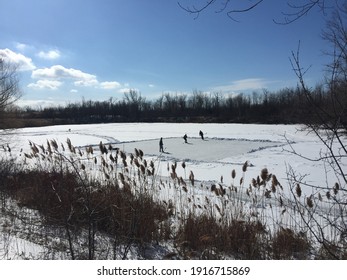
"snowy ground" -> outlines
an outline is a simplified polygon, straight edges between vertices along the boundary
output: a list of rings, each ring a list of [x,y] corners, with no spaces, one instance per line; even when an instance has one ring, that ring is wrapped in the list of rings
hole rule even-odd
[[[101,141],[105,144],[111,143],[114,147],[118,147],[127,152],[134,152],[135,148],[143,150],[146,156],[155,160],[177,162],[186,161],[187,169],[194,172],[196,180],[207,181],[219,180],[222,175],[226,184],[231,182],[230,174],[232,169],[240,170],[246,160],[250,165],[247,175],[250,180],[256,177],[264,167],[268,168],[270,173],[276,174],[279,180],[286,180],[288,168],[291,167],[302,175],[306,175],[305,180],[311,184],[326,184],[327,180],[333,185],[336,180],[333,173],[326,169],[323,163],[305,160],[290,152],[291,148],[288,141],[296,151],[306,157],[314,159],[319,157],[325,148],[315,135],[302,130],[303,126],[297,125],[210,124],[145,123],[119,123],[115,124],[74,125],[28,128],[17,130],[9,139],[13,154],[22,150],[29,150],[29,141],[39,144],[44,144],[48,140],[54,139],[64,144],[69,137],[74,146],[81,147],[89,145],[98,145]],[[159,154],[159,137],[163,137],[165,153]],[[205,135],[205,141],[201,140],[198,134],[201,129]],[[188,134],[188,144],[185,144],[182,138],[184,134]],[[166,164],[159,165],[166,170]],[[327,173],[330,178],[325,178]]]
[[[271,174],[275,174],[285,190],[289,192],[286,181],[288,171],[290,167],[303,176],[303,180],[307,183],[319,186],[332,186],[337,180],[333,172],[322,161],[310,161],[290,152],[292,148],[297,152],[308,158],[317,159],[325,150],[324,146],[314,135],[302,130],[302,125],[264,125],[242,124],[188,124],[166,123],[118,123],[113,124],[70,125],[20,129],[3,133],[4,145],[5,149],[9,145],[13,156],[23,157],[23,153],[30,150],[29,141],[39,144],[44,144],[49,140],[53,139],[60,143],[65,143],[68,137],[75,147],[98,146],[100,142],[111,145],[132,154],[135,148],[143,151],[146,158],[153,160],[156,164],[159,176],[168,177],[167,162],[186,163],[186,170],[178,169],[179,176],[186,178],[186,172],[193,172],[196,180],[206,185],[220,181],[222,176],[224,185],[232,184],[231,170],[235,169],[239,179],[242,172],[242,165],[247,161],[249,166],[245,177],[246,185],[250,183],[252,178],[256,178],[265,166]],[[29,242],[16,238],[12,243],[7,241],[7,246],[24,248],[29,251],[33,250],[32,254],[36,254],[38,249]],[[165,152],[159,154],[159,140],[162,136]],[[5,219],[0,220],[0,232],[5,232],[4,229]],[[199,136],[199,130],[203,130],[205,137],[203,141]],[[182,136],[188,134],[188,144],[184,143]],[[308,194],[316,190],[307,188],[303,190]],[[2,233],[3,237],[10,238],[9,234]],[[0,242],[0,254],[3,242],[3,238]],[[8,259],[12,256],[3,256]]]

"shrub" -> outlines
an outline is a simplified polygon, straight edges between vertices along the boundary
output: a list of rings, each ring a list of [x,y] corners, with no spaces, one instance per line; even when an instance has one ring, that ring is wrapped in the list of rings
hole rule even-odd
[[[301,232],[296,234],[292,229],[286,228],[280,228],[276,233],[273,238],[271,243],[272,247],[273,259],[307,259],[309,255],[310,247],[311,249],[310,243],[308,239],[305,234]]]
[[[228,225],[218,223],[215,218],[204,215],[196,217],[190,214],[183,225],[180,228],[177,240],[181,250],[186,252],[190,250],[197,251],[201,258],[203,251],[215,249],[221,253],[230,254],[239,259],[262,259],[264,256],[265,244],[264,242],[266,234],[264,227],[260,222],[253,222],[238,220],[232,220],[230,224]]]
[[[107,235],[113,244],[113,250],[117,249],[115,244],[126,247],[135,244],[139,245],[164,240],[171,236],[171,232],[167,209],[162,203],[154,201],[152,196],[146,192],[138,192],[139,187],[135,179],[144,184],[148,182],[140,176],[146,177],[148,173],[135,172],[131,174],[124,169],[119,169],[114,177],[114,167],[107,163],[104,157],[105,148],[101,143],[102,153],[89,159],[83,158],[83,154],[68,141],[68,147],[73,156],[68,157],[59,151],[58,145],[55,141],[47,142],[47,147],[37,146],[31,143],[32,154],[25,154],[25,160],[32,160],[29,168],[22,166],[12,170],[8,170],[9,164],[1,164],[1,194],[10,196],[16,200],[19,206],[38,210],[42,217],[42,223],[47,226],[59,227],[65,230],[72,260],[78,258],[95,258],[96,237],[97,233]],[[77,236],[87,236],[88,253],[76,252],[76,242],[79,243]],[[91,166],[91,162],[100,162],[103,169],[102,177],[98,172],[87,172],[87,168]],[[124,166],[126,166],[125,154],[121,154]],[[115,159],[110,156],[111,162],[117,164]],[[87,231],[87,235],[80,234]],[[126,172],[125,176],[120,171]],[[122,257],[127,257],[125,252]],[[143,168],[142,164],[139,168]]]

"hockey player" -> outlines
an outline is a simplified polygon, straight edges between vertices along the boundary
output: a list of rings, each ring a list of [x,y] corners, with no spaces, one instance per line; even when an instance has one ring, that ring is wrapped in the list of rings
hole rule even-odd
[[[202,140],[204,140],[204,135],[202,131],[200,129],[199,134]]]
[[[185,141],[185,143],[189,143],[187,141],[187,135],[186,133],[183,137],[183,138]]]
[[[164,152],[163,145],[163,140],[164,139],[160,138],[159,145],[159,151],[160,153]]]

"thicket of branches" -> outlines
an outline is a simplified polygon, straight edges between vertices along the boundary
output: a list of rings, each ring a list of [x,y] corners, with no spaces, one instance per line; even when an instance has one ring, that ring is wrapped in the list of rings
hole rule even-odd
[[[16,100],[18,100],[21,96],[21,92],[18,85],[19,81],[18,77],[17,66],[9,63],[0,57],[0,128],[7,128],[9,125],[8,118],[11,113],[12,106]]]
[[[329,94],[325,104],[321,104],[316,98],[317,95],[306,85],[304,77],[305,73],[305,69],[300,65],[300,59],[299,50],[292,54],[292,64],[308,107],[312,108],[313,118],[309,118],[305,123],[308,130],[316,135],[318,140],[323,144],[324,148],[319,152],[315,158],[304,158],[310,161],[317,162],[321,162],[332,171],[335,177],[335,182],[327,179],[326,181],[314,186],[308,184],[305,180],[303,175],[290,168],[288,171],[288,181],[294,193],[294,189],[300,189],[300,185],[310,186],[313,191],[311,196],[305,201],[300,200],[300,196],[298,192],[293,197],[297,208],[300,209],[300,214],[302,219],[323,249],[330,257],[337,259],[341,257],[337,251],[344,251],[347,243],[347,192],[346,188],[347,182],[346,164],[347,152],[346,140],[347,122],[347,97],[346,93],[347,83],[347,1],[344,5],[335,10],[331,19],[327,23],[327,27],[323,35],[324,39],[328,41],[332,47],[332,51],[327,54],[331,55],[331,62],[327,68],[326,88]],[[305,218],[303,216],[304,212],[311,213],[319,213],[315,206],[324,200],[321,193],[325,194],[325,196],[329,205],[328,212],[320,215],[324,220],[319,220],[311,215]],[[332,243],[328,237],[328,233],[324,231],[327,225],[333,225],[334,229],[338,232],[339,239]],[[294,149],[291,151],[300,157],[305,157]],[[338,215],[333,218],[332,212],[334,208]],[[312,227],[318,228],[317,231],[313,233]]]
[[[166,93],[154,100],[148,100],[135,90],[125,94],[123,99],[117,100],[111,99],[103,101],[84,100],[66,105],[35,110],[29,107],[19,113],[20,117],[27,119],[41,118],[50,120],[54,123],[74,123],[139,121],[192,122],[196,121],[215,122],[292,123],[303,123],[309,119],[319,121],[313,108],[305,96],[305,90],[299,88],[286,88],[277,92],[270,92],[266,90],[249,94],[225,95],[220,92],[208,93],[200,91],[195,91],[190,94],[174,94]],[[333,110],[331,106],[331,90],[322,86],[318,86],[309,92],[316,105],[324,107],[327,111]],[[342,117],[341,124],[346,124],[346,118]]]
[[[192,0],[181,0],[177,3],[183,10],[192,15],[193,15],[196,20],[200,15],[210,10],[214,11],[215,13],[224,15],[237,22],[237,15],[248,12],[252,10],[256,10],[260,6],[265,4],[270,1],[262,0],[239,1],[223,0],[208,0],[204,1]],[[281,12],[283,19],[273,21],[279,24],[289,24],[300,19],[308,14],[312,10],[316,8],[323,12],[328,8],[334,7],[345,0],[337,0],[333,1],[323,0],[307,0],[301,1],[290,0],[286,1],[282,1],[287,3],[287,9]]]

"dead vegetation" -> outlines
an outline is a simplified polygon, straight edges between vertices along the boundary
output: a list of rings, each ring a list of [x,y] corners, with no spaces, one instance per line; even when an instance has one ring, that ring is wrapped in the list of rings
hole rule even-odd
[[[170,256],[182,259],[313,259],[332,258],[332,250],[340,258],[346,258],[346,248],[338,239],[339,232],[335,231],[330,241],[323,244],[317,241],[305,222],[308,217],[319,219],[321,213],[317,210],[315,216],[314,208],[318,200],[312,196],[304,196],[298,183],[294,186],[294,195],[303,201],[303,205],[295,205],[285,193],[279,180],[265,168],[247,185],[245,177],[249,163],[245,162],[241,169],[241,176],[239,180],[235,169],[231,170],[232,185],[225,185],[221,176],[220,182],[207,186],[200,184],[195,178],[194,173],[190,171],[188,177],[185,162],[168,164],[167,168],[168,176],[158,175],[156,166],[161,163],[145,159],[143,151],[135,149],[133,153],[127,153],[100,142],[98,146],[75,147],[68,138],[67,143],[57,143],[54,139],[41,146],[30,142],[30,152],[22,153],[22,159],[18,160],[8,154],[6,159],[2,160],[0,166],[0,187],[2,211],[9,209],[8,199],[14,199],[20,208],[37,210],[40,216],[41,228],[34,230],[47,232],[47,228],[55,228],[61,244],[59,248],[71,259],[125,259],[134,257],[132,251],[137,248],[136,258],[155,258],[144,253],[147,246],[172,244],[161,257]],[[322,221],[322,228],[316,228],[317,231],[328,228]],[[338,189],[335,184],[333,195],[337,195]]]

